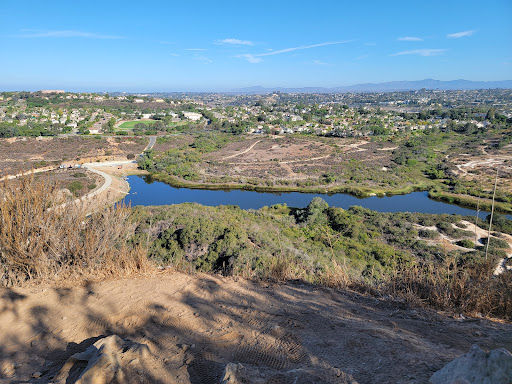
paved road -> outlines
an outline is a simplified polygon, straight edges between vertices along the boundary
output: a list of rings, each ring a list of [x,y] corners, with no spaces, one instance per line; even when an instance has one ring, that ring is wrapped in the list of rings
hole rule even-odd
[[[143,150],[146,151],[152,149],[156,142],[156,138],[158,137],[154,136],[149,136],[150,140],[148,146]]]

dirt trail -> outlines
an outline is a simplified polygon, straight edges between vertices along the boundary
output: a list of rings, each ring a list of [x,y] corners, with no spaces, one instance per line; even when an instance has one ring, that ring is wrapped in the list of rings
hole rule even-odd
[[[225,160],[233,158],[249,152],[250,151],[260,142],[263,140],[258,140],[249,147],[246,149],[235,154],[221,158],[223,159],[221,160]]]
[[[512,160],[512,156],[498,156],[483,160],[472,160],[462,164],[458,164],[454,165],[458,168],[458,170],[466,174],[468,173],[467,169],[472,170],[476,168],[476,167],[487,166],[491,167],[500,166],[504,168],[512,168],[512,167],[504,165],[505,161]]]
[[[250,166],[255,165],[276,164],[291,164],[302,163],[319,160],[327,158],[331,156],[331,154],[322,156],[319,157],[311,158],[295,160],[281,161],[277,162],[273,161],[265,161],[250,163],[228,163],[226,164],[233,165],[239,165],[237,166],[250,165]]]
[[[349,374],[359,383],[426,383],[432,374],[454,358],[468,351],[472,344],[477,344],[486,350],[502,347],[512,350],[512,325],[496,323],[481,319],[452,318],[430,311],[409,309],[405,305],[350,293],[298,284],[277,285],[205,275],[189,275],[166,271],[147,276],[91,283],[75,287],[58,287],[52,286],[16,289],[0,289],[0,367],[15,367],[0,383],[27,382],[48,383],[70,355],[83,350],[104,335],[116,334],[123,338],[147,344],[152,352],[143,372],[146,382],[171,383],[218,383],[225,364],[239,361],[251,372],[256,383],[288,383],[293,375],[302,374],[300,383],[346,383]],[[41,373],[40,379],[30,378],[37,370]]]

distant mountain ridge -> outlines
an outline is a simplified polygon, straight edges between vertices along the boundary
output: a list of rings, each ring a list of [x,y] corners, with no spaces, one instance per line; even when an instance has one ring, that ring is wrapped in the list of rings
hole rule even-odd
[[[277,91],[288,93],[326,93],[359,92],[382,92],[405,91],[411,91],[424,89],[433,90],[466,90],[489,89],[512,89],[512,80],[492,81],[474,81],[459,79],[460,80],[443,81],[431,79],[414,81],[396,81],[381,83],[369,83],[329,88],[321,87],[285,88],[281,87],[269,88],[258,86],[236,89],[232,91],[235,93],[258,94],[269,93]]]

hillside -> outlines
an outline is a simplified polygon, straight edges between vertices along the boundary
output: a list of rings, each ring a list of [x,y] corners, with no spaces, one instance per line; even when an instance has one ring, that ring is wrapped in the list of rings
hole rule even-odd
[[[432,374],[454,358],[468,351],[473,343],[487,350],[502,347],[512,350],[512,325],[458,316],[452,317],[428,310],[412,309],[401,303],[301,284],[272,284],[200,274],[190,275],[167,271],[139,277],[86,283],[81,286],[67,286],[41,285],[31,288],[2,289],[0,315],[0,363],[4,371],[2,383],[13,382],[49,383],[71,354],[83,351],[102,336],[114,334],[149,346],[150,355],[138,363],[137,382],[168,383],[217,383],[227,363],[242,363],[253,383],[426,383]]]
[[[274,92],[278,91],[288,93],[325,93],[348,92],[385,92],[406,91],[426,89],[431,90],[464,90],[512,88],[512,80],[494,81],[473,81],[460,79],[456,80],[445,81],[430,79],[423,80],[409,81],[395,81],[380,83],[370,83],[341,86],[331,88],[319,87],[287,88],[280,87],[268,88],[257,86],[237,89],[232,92],[236,93],[261,94]]]

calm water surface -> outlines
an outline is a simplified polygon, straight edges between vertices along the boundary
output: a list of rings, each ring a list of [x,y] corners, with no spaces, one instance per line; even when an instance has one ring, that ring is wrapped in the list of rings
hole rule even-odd
[[[410,194],[379,198],[375,196],[361,199],[345,194],[314,194],[294,192],[288,193],[275,193],[234,190],[227,191],[217,190],[203,190],[172,187],[162,182],[152,181],[149,177],[141,176],[131,176],[127,178],[131,189],[124,201],[134,206],[139,205],[147,206],[154,205],[166,205],[193,202],[208,206],[229,205],[236,205],[243,209],[258,209],[264,206],[270,206],[276,204],[286,204],[292,207],[306,207],[314,197],[318,196],[325,200],[329,205],[347,209],[353,205],[357,205],[381,212],[402,212],[441,213],[467,215],[476,215],[474,210],[428,199],[428,192],[414,192]],[[489,213],[481,211],[479,217],[484,218]],[[508,219],[512,219],[512,215],[508,215]]]

